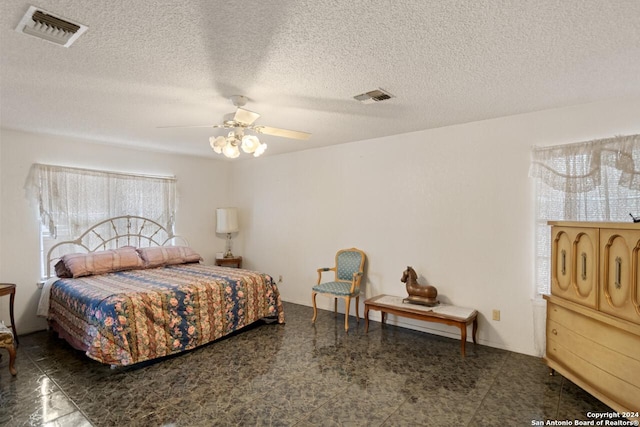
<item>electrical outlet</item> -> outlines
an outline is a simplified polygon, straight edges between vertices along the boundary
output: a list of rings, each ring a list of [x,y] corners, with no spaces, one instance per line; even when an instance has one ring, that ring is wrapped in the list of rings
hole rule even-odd
[[[500,321],[500,310],[494,309],[492,313],[492,319],[496,321]]]

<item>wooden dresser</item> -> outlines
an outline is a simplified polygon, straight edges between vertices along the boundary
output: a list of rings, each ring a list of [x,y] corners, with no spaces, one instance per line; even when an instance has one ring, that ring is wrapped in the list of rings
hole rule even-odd
[[[640,409],[640,224],[626,223],[560,222],[548,222],[551,227],[551,295],[544,297],[547,301],[546,352],[545,360],[549,367],[558,372],[627,418],[637,420]]]

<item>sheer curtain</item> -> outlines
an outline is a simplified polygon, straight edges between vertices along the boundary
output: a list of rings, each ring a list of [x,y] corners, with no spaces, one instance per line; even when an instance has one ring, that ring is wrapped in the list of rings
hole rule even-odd
[[[111,217],[126,215],[140,216],[154,220],[173,232],[176,206],[176,179],[172,177],[163,177],[139,175],[39,164],[33,164],[26,185],[27,194],[37,202],[42,223],[41,236],[42,267],[44,272],[44,260],[49,248],[59,241],[75,239],[92,225]]]
[[[75,236],[97,222],[110,217],[125,215],[137,215],[152,219],[165,226],[169,230],[173,230],[176,201],[176,179],[172,177],[161,177],[138,175],[38,164],[33,164],[28,178],[27,191],[37,200],[43,225],[48,228],[50,235],[55,238],[60,230],[65,230],[65,234]]]
[[[540,295],[550,293],[550,231],[546,221],[553,220],[597,221],[631,221],[629,214],[640,215],[640,135],[631,135],[551,147],[533,147],[530,176],[536,179],[536,247],[535,274],[536,294],[534,300],[534,329],[536,350],[540,355],[544,354],[546,306]]]

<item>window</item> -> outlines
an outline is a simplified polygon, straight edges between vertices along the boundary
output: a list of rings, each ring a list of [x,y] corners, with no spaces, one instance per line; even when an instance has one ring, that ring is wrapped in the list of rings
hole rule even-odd
[[[537,204],[536,209],[536,276],[535,280],[537,294],[550,293],[550,233],[547,220],[601,221],[627,222],[631,221],[629,214],[640,215],[640,135],[633,135],[560,146],[533,148],[531,174],[536,179]]]
[[[125,215],[139,216],[151,219],[163,225],[169,230],[173,230],[176,201],[176,179],[172,177],[161,177],[118,173],[38,164],[34,164],[31,169],[27,185],[28,190],[37,201],[39,207],[41,223],[41,273],[45,278],[47,253],[52,246],[59,242],[76,238],[91,226],[108,218]]]

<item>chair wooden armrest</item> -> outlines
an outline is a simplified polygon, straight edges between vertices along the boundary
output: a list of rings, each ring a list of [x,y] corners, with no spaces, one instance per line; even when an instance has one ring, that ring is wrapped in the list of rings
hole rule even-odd
[[[350,292],[353,293],[355,292],[356,286],[356,284],[359,289],[360,282],[363,275],[363,272],[357,272],[353,274],[352,284],[351,287]]]
[[[320,284],[321,282],[322,272],[332,271],[336,271],[336,267],[331,268],[325,267],[326,268],[321,268],[317,269],[318,275],[318,280],[317,284]]]

